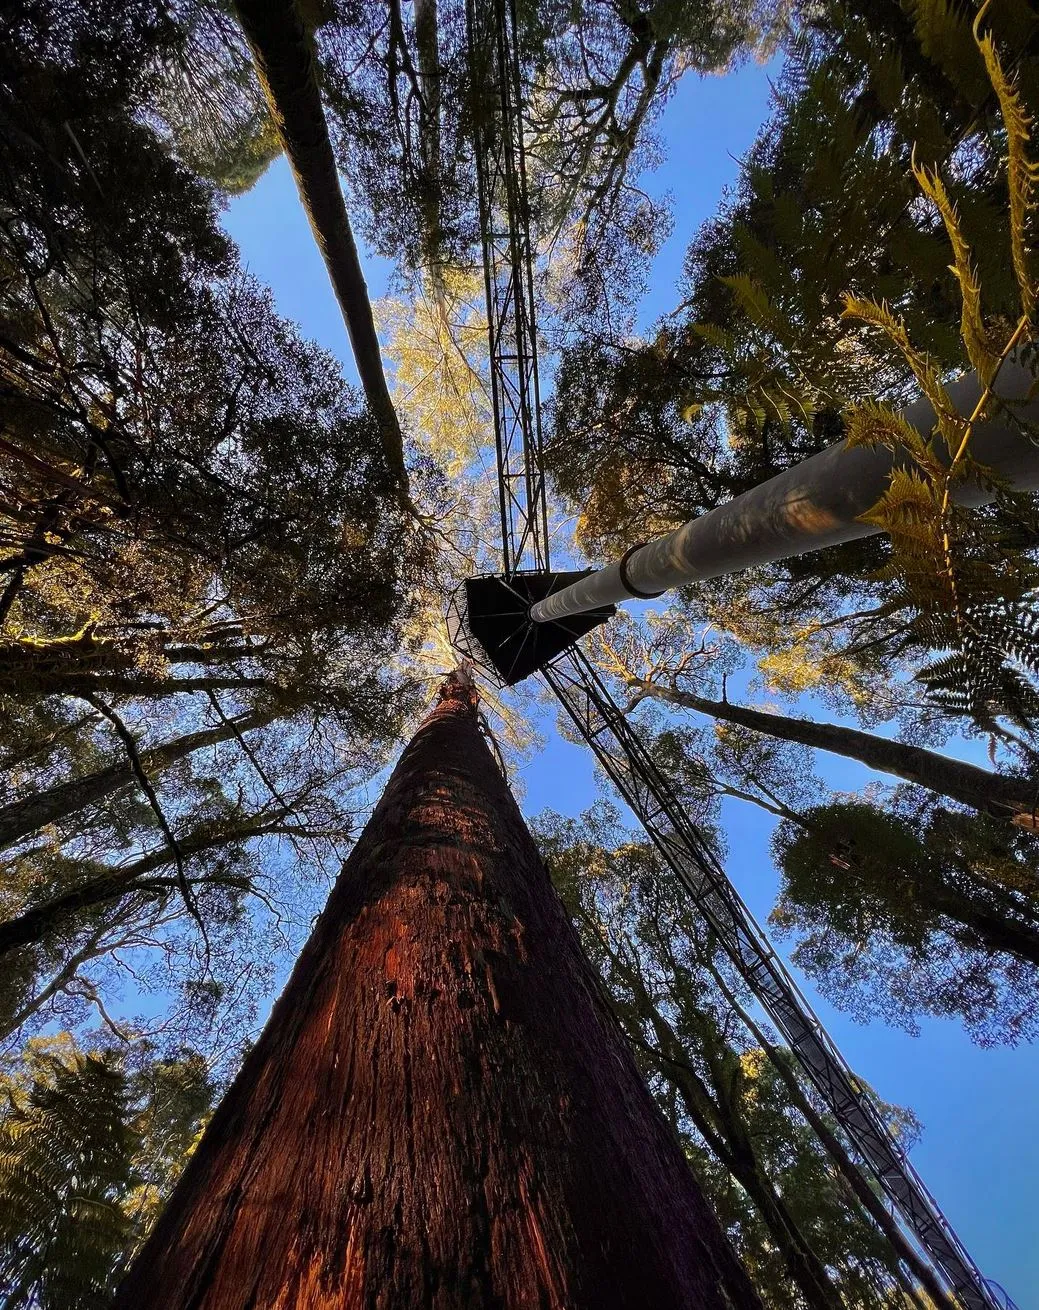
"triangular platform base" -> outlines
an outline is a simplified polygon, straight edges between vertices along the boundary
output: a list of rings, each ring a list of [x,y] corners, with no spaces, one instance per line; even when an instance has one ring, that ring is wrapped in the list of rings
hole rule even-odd
[[[577,642],[581,636],[613,616],[616,611],[613,605],[557,621],[537,623],[529,619],[529,609],[537,601],[587,575],[590,570],[563,572],[517,573],[508,578],[488,575],[469,579],[464,584],[466,611],[464,624],[481,649],[480,653],[470,652],[482,666],[490,663],[498,681],[507,686],[513,686],[541,668],[550,660]]]

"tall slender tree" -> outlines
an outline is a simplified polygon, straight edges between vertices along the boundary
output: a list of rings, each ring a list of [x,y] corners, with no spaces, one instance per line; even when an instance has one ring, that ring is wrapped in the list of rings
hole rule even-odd
[[[0,847],[8,845],[36,831],[44,825],[69,819],[87,807],[135,783],[135,775],[131,761],[125,756],[86,775],[67,779],[49,788],[0,806]],[[185,734],[145,752],[140,759],[141,765],[150,772],[157,772],[199,750],[233,739],[273,718],[273,714],[250,712],[228,720],[220,725]]]
[[[634,693],[633,704],[646,696],[775,737],[854,759],[878,771],[894,775],[956,801],[1028,828],[1036,827],[1039,798],[1035,782],[1027,778],[992,772],[951,756],[842,725],[816,722],[805,718],[764,711],[700,695],[674,686],[663,685],[650,677],[630,677],[625,681]]]
[[[196,1308],[414,1305],[750,1307],[758,1300],[641,1080],[511,795],[480,733],[474,689],[461,671],[446,681],[437,704],[406,749],[262,1035],[218,1111],[160,1221],[119,1291],[116,1307]]]
[[[259,79],[299,189],[300,198],[320,250],[345,321],[365,394],[379,425],[387,470],[406,495],[407,488],[403,437],[386,382],[372,310],[361,264],[338,178],[317,78],[313,36],[295,0],[280,0],[275,4],[243,0],[235,6],[254,57]]]

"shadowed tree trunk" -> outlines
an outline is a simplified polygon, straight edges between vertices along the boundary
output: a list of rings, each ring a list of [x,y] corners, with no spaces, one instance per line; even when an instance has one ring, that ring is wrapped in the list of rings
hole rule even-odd
[[[338,177],[319,88],[313,39],[294,0],[236,0],[235,8],[249,44],[263,90],[296,181],[301,201],[323,259],[347,328],[358,372],[369,405],[379,424],[387,466],[406,495],[407,485],[402,434],[386,381],[376,329],[362,268]]]
[[[849,1190],[868,1213],[895,1249],[901,1261],[923,1288],[936,1310],[957,1310],[956,1306],[940,1283],[934,1271],[917,1252],[850,1156],[840,1140],[806,1094],[787,1054],[772,1044],[732,991],[722,975],[713,965],[709,965],[712,976],[729,1003],[765,1053],[790,1094],[792,1101],[815,1132]]]
[[[97,876],[80,882],[67,891],[30,907],[18,915],[0,922],[0,961],[9,953],[66,927],[82,910],[120,899],[134,892],[175,892],[180,884],[175,876],[162,876],[162,871],[175,862],[177,852],[167,844],[120,868],[96,864]],[[290,822],[291,810],[284,808],[264,817],[257,815],[251,819],[232,823],[202,825],[186,837],[180,837],[176,846],[184,860],[235,843],[243,843],[255,837],[302,831]],[[205,882],[250,889],[250,879],[234,874],[217,874],[188,879],[190,883]]]
[[[950,929],[950,934],[970,947],[980,944],[994,950],[1011,953],[1039,968],[1039,922],[1026,923],[995,907],[979,903],[972,897],[945,885],[931,885],[925,891],[930,909],[935,916],[943,915],[966,928],[966,934],[955,928]]]
[[[67,818],[134,783],[135,775],[129,759],[124,758],[94,772],[57,785],[47,790],[0,807],[0,847],[13,843],[44,826]],[[141,765],[151,775],[198,750],[224,742],[273,720],[273,714],[254,711],[236,717],[218,726],[182,736],[162,745],[140,752]]]
[[[853,758],[880,772],[889,773],[997,817],[1006,818],[1026,827],[1036,827],[1039,798],[1035,784],[1024,778],[996,774],[936,752],[847,727],[761,711],[703,697],[642,679],[628,678],[628,684],[638,696],[659,699],[784,740]]]
[[[559,1307],[742,1310],[759,1302],[639,1075],[507,786],[478,730],[473,690],[456,674],[404,754],[345,868],[279,1002],[115,1299],[118,1310],[161,1305],[164,1310],[342,1310],[346,1307]]]
[[[701,1032],[701,1051],[711,1073],[710,1087],[694,1068],[676,1031],[650,995],[638,965],[629,964],[611,946],[582,908],[580,912],[598,939],[616,974],[630,990],[629,1023],[625,1024],[623,1006],[618,1014],[631,1040],[637,1044],[662,1077],[675,1088],[689,1118],[720,1162],[744,1189],[767,1227],[806,1306],[814,1310],[839,1310],[842,1301],[826,1269],[792,1215],[781,1194],[764,1170],[740,1105],[741,1087],[737,1069],[725,1059],[731,1053],[716,1041],[706,1026]],[[649,1022],[656,1044],[647,1041],[642,1034],[642,1024]]]

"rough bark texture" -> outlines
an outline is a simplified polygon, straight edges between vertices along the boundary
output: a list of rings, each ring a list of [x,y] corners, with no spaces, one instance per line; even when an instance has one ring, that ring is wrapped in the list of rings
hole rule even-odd
[[[453,681],[402,757],[276,1007],[115,1300],[118,1310],[301,1310],[349,1307],[569,1307],[739,1310],[759,1302],[640,1077],[511,795],[478,731],[473,692]]]
[[[1039,802],[1035,784],[1023,778],[997,774],[924,748],[884,738],[856,729],[751,709],[723,701],[717,701],[634,678],[629,685],[644,695],[663,700],[779,738],[856,759],[877,771],[889,773],[992,815],[1007,818],[1027,827],[1036,827]]]
[[[388,390],[370,301],[339,180],[319,89],[313,40],[294,0],[236,0],[235,7],[253,55],[258,75],[296,181],[302,204],[327,270],[346,325],[361,382],[371,410],[379,422],[388,468],[405,492],[407,488],[402,432]]]

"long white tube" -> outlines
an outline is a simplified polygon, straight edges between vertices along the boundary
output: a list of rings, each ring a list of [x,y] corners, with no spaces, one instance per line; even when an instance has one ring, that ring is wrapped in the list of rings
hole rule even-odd
[[[874,534],[880,530],[859,520],[882,497],[894,464],[910,465],[912,456],[879,446],[848,448],[843,440],[663,537],[628,552],[621,560],[555,593],[531,607],[531,617],[541,623],[634,598],[651,597],[678,586],[715,577]],[[976,462],[989,468],[1015,490],[1026,491],[1039,488],[1039,447],[999,412],[993,419],[975,426],[969,452]],[[1033,372],[1010,360],[1000,370],[995,392],[1011,405],[1014,416],[1039,426],[1039,401],[1029,395],[1039,385]],[[946,388],[959,413],[971,415],[983,391],[976,374],[969,374]],[[937,419],[930,403],[922,398],[903,412],[903,417],[924,434],[930,434]],[[993,495],[979,484],[965,481],[953,493],[958,504],[973,506],[987,503]],[[950,464],[951,455],[941,447],[939,454]]]

